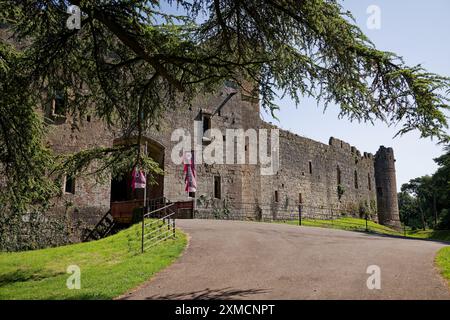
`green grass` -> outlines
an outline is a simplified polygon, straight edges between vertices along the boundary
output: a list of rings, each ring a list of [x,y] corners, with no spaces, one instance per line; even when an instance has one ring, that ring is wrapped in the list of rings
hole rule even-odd
[[[40,250],[14,253],[0,253],[0,299],[111,299],[120,295],[146,281],[159,271],[173,262],[183,251],[187,242],[185,234],[178,230],[176,238],[164,241],[140,255],[140,225],[137,224],[112,236],[96,241]],[[81,273],[81,289],[68,289],[66,285],[67,278],[71,275],[66,272],[68,265],[76,265],[80,267]]]
[[[407,235],[410,237],[421,239],[430,239],[448,241],[450,242],[450,231],[446,230],[437,230],[427,229],[425,230],[407,230]]]
[[[443,277],[447,279],[449,285],[450,287],[450,247],[448,246],[439,250],[439,252],[437,253],[435,261],[440,270]]]
[[[353,231],[366,231],[366,223],[365,219],[361,219],[348,217],[345,217],[332,220],[324,220],[302,219],[302,226],[320,227],[331,228]],[[406,232],[406,236],[412,238],[436,240],[450,241],[450,231],[446,230],[413,230],[407,227]],[[368,231],[376,233],[390,235],[401,236],[405,235],[404,230],[397,230],[390,227],[381,225],[372,221],[368,221]],[[284,223],[298,225],[298,220],[293,220],[291,221],[281,221]]]
[[[344,230],[355,231],[365,231],[366,227],[366,223],[365,219],[361,219],[348,217],[345,217],[332,220],[325,220],[303,219],[302,222],[302,226],[319,227],[331,228]],[[383,234],[396,235],[402,235],[399,232],[389,227],[381,225],[372,221],[368,221],[367,225],[369,230],[370,231],[379,233]],[[298,220],[293,220],[291,221],[283,221],[284,223],[298,225]]]

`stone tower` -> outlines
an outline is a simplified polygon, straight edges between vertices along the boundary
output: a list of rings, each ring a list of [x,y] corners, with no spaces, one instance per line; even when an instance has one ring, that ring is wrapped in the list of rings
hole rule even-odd
[[[399,216],[396,181],[395,165],[395,161],[393,149],[381,146],[375,156],[375,160],[374,165],[375,173],[376,193],[377,197],[378,219],[380,224],[401,227]]]

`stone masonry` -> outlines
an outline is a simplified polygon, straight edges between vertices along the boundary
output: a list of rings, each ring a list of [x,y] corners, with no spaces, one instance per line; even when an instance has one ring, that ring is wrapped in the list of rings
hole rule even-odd
[[[375,156],[370,153],[362,153],[356,148],[345,142],[333,137],[325,144],[279,129],[279,170],[272,175],[261,175],[260,164],[196,164],[197,181],[196,206],[200,213],[215,208],[228,209],[230,213],[240,213],[244,219],[276,219],[289,212],[296,212],[300,203],[306,215],[324,213],[358,215],[369,214],[381,223],[395,225],[399,222],[396,189],[393,149],[381,147]],[[183,201],[192,200],[185,191],[183,165],[172,163],[171,154],[178,141],[172,141],[172,132],[178,128],[184,129],[186,134],[194,138],[194,125],[202,126],[205,119],[210,128],[216,128],[223,132],[224,145],[235,143],[226,141],[225,129],[262,129],[273,130],[278,128],[261,120],[258,98],[241,89],[215,114],[217,107],[227,96],[227,85],[218,94],[198,96],[190,106],[181,106],[175,110],[167,110],[161,121],[159,130],[152,130],[144,134],[151,150],[160,150],[161,154],[156,154],[166,174],[159,181],[159,186],[149,187],[149,197],[159,194],[173,201]],[[89,228],[110,208],[112,179],[98,181],[92,176],[76,177],[73,192],[65,192],[63,197],[56,202],[54,211],[67,213],[72,219],[76,229]],[[68,153],[98,146],[111,146],[121,137],[119,131],[107,127],[100,121],[90,115],[75,124],[70,116],[54,116],[48,136],[48,143],[57,153]],[[245,141],[245,152],[256,147]],[[151,193],[151,188],[156,188],[161,191]]]

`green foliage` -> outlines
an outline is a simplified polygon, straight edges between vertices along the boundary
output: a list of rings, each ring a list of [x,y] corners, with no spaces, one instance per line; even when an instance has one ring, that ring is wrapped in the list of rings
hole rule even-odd
[[[424,228],[429,227],[445,229],[450,229],[450,147],[445,148],[446,153],[439,157],[433,160],[440,166],[432,176],[425,176],[413,179],[407,183],[402,185],[401,191],[398,195],[399,201],[400,219],[412,228]]]
[[[43,121],[40,110],[49,104],[56,90],[64,90],[66,97],[66,110],[77,122],[89,113],[124,134],[125,138],[138,137],[137,146],[145,133],[158,128],[163,110],[188,106],[196,94],[213,92],[227,80],[233,80],[247,90],[246,82],[254,82],[263,107],[272,113],[279,108],[273,102],[278,89],[298,103],[303,96],[313,96],[326,105],[333,102],[341,106],[340,116],[354,120],[371,122],[378,119],[390,124],[402,124],[399,135],[415,129],[424,137],[437,137],[441,142],[448,141],[447,122],[444,112],[448,107],[449,79],[425,71],[420,66],[408,67],[394,54],[377,50],[362,32],[353,24],[349,13],[344,13],[339,3],[333,0],[288,1],[274,0],[241,1],[235,0],[167,0],[168,4],[179,10],[175,15],[161,10],[160,1],[111,1],[75,0],[65,1],[25,0],[0,2],[0,24],[7,24],[9,40],[2,38],[0,45],[0,175],[6,181],[0,181],[1,223],[19,221],[25,212],[45,213],[50,199],[59,194],[58,177],[66,173],[82,174],[93,162],[95,174],[114,175],[135,163],[157,174],[156,164],[131,144],[126,151],[119,148],[96,148],[62,158],[53,156],[43,143],[47,123]],[[82,12],[81,30],[66,29],[68,4],[78,5]],[[14,223],[16,231],[1,229],[2,244],[22,228]]]
[[[37,93],[24,90],[28,82],[27,75],[21,72],[23,67],[22,54],[16,51],[8,44],[1,42],[0,47],[0,118],[0,250],[15,250],[32,249],[62,243],[56,239],[64,238],[64,224],[63,219],[42,215],[49,207],[47,202],[53,196],[57,195],[59,190],[57,183],[46,174],[56,166],[51,151],[42,144],[42,138],[45,133],[45,127],[43,122],[36,112]],[[63,231],[55,238],[57,230]]]
[[[217,219],[223,219],[227,217],[231,212],[231,210],[229,206],[229,203],[226,198],[221,201],[217,199],[215,199],[204,194],[201,194],[197,199],[197,206],[203,208],[201,209],[206,209],[210,208],[212,213],[213,217]]]

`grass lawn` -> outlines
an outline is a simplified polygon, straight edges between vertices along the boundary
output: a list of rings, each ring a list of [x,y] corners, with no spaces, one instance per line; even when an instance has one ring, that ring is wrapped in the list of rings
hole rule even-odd
[[[331,228],[354,231],[365,231],[366,227],[366,223],[365,219],[361,219],[348,217],[345,217],[332,220],[325,220],[303,219],[302,222],[302,226],[322,227]],[[406,232],[406,236],[414,238],[423,239],[450,241],[450,231],[446,230],[413,230],[407,227]],[[396,230],[387,226],[381,225],[372,221],[368,221],[368,231],[381,234],[401,236],[405,236],[405,235],[404,230]],[[284,223],[298,225],[298,220],[293,220],[291,221],[281,221]]]
[[[146,281],[156,273],[173,262],[183,251],[187,242],[185,234],[178,230],[176,238],[164,241],[154,247],[147,250],[144,254],[140,254],[140,223],[115,235],[96,241],[40,250],[14,253],[0,253],[0,299],[111,299],[120,295]],[[68,265],[76,265],[80,267],[81,273],[81,289],[68,289],[65,283],[70,275],[66,273]]]
[[[353,231],[364,231],[366,227],[366,223],[365,219],[362,219],[347,217],[330,220],[324,220],[302,219],[302,226],[321,227],[332,228]],[[402,234],[393,229],[376,223],[372,221],[368,221],[368,227],[369,231],[385,234],[398,235]],[[285,221],[285,223],[291,224],[298,225],[298,220],[291,221]]]
[[[435,260],[437,265],[438,266],[442,274],[447,280],[450,287],[450,247],[448,246],[439,250]]]

